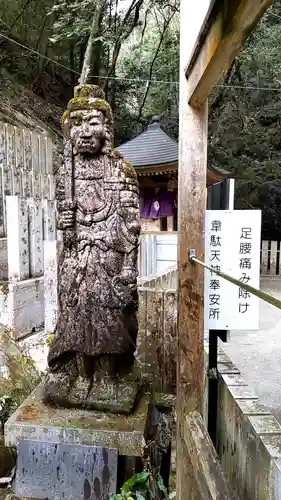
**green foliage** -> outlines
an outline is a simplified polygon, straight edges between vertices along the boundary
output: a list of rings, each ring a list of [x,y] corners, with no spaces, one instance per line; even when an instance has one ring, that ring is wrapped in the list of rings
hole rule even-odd
[[[154,500],[156,495],[152,493],[151,483],[153,480],[152,476],[150,472],[143,471],[135,475],[124,483],[119,494],[112,496],[110,500]],[[169,497],[161,476],[159,476],[156,481],[156,485],[158,492],[156,493],[158,499],[168,500]]]
[[[92,23],[97,13],[93,57],[90,70],[91,83],[101,85],[112,107],[115,120],[115,145],[128,140],[143,130],[152,115],[161,115],[163,125],[170,134],[176,138],[178,133],[179,28],[178,1],[169,4],[161,0],[153,0],[148,3],[143,0],[99,0],[48,0],[41,2],[34,0],[2,0],[0,7],[1,31],[10,37],[66,67],[62,68],[5,40],[1,40],[1,50],[0,59],[2,68],[0,94],[21,109],[30,105],[30,101],[25,104],[22,98],[19,81],[42,97],[46,103],[52,101],[52,106],[39,118],[47,123],[54,114],[59,128],[59,117],[71,97],[82,67],[85,50]],[[281,180],[281,100],[280,74],[281,68],[280,50],[281,42],[281,0],[276,0],[256,28],[232,66],[231,70],[214,92],[210,100],[209,139],[209,164],[227,169],[236,177],[239,197],[245,199],[251,206],[264,208],[264,219],[269,237],[281,239],[281,217],[278,211],[281,200],[277,187]],[[9,73],[17,76],[11,81]],[[274,92],[268,88],[280,89]]]
[[[281,123],[280,119],[281,113],[280,59],[281,33],[281,2],[278,0],[263,18],[248,41],[244,49],[236,59],[226,81],[221,83],[237,87],[235,88],[218,88],[211,101],[211,111],[209,131],[209,162],[213,165],[224,168],[234,174],[237,180],[238,197],[247,201],[251,206],[263,209],[263,237],[271,239],[281,239],[281,218],[276,197],[277,191],[273,186],[278,186],[281,181]],[[271,186],[267,193],[274,193],[274,203],[271,195],[266,198],[263,194],[267,185]],[[279,206],[281,198],[279,193]]]
[[[23,353],[12,339],[12,333],[2,327],[0,334],[0,356],[1,368],[5,370],[5,375],[0,374],[0,433],[6,420],[11,414],[35,388],[38,384],[40,380],[40,375],[37,371],[33,359],[27,355]]]
[[[50,334],[47,339],[46,342],[47,345],[50,346],[53,344],[54,336],[54,334]]]
[[[149,472],[142,472],[137,474],[125,482],[122,487],[120,494],[112,496],[110,500],[134,500],[133,495],[139,500],[145,500],[145,497],[143,496],[143,492],[148,491],[150,474]]]

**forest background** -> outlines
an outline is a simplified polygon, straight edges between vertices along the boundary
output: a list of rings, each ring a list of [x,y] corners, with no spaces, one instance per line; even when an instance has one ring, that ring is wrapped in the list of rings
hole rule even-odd
[[[61,152],[60,117],[79,78],[90,29],[94,38],[90,81],[102,86],[113,109],[115,120],[115,140],[117,145],[130,139],[145,129],[152,115],[160,115],[163,128],[176,139],[178,132],[179,0],[2,0],[0,7],[0,119],[51,133],[57,146],[57,162]],[[263,209],[263,238],[281,240],[281,0],[275,0],[273,7],[268,11],[249,39],[243,51],[235,60],[231,68],[210,99],[208,163],[230,171],[236,179],[237,197],[251,207]]]

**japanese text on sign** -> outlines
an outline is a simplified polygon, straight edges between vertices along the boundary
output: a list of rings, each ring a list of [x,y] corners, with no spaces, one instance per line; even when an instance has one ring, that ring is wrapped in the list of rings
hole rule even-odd
[[[215,271],[222,271],[240,280],[242,284],[249,284],[259,289],[260,258],[261,211],[206,211],[205,262]],[[257,329],[259,319],[258,300],[255,296],[218,276],[215,272],[205,270],[205,291],[204,295],[205,307],[205,329],[235,330],[244,329]]]
[[[211,223],[210,240],[209,244],[210,250],[210,254],[209,258],[211,263],[211,267],[215,270],[220,271],[221,251],[221,242],[222,222],[219,220],[212,220]],[[215,273],[211,273],[211,277],[209,285],[209,293],[208,297],[209,307],[209,319],[219,319],[220,315],[220,281]]]

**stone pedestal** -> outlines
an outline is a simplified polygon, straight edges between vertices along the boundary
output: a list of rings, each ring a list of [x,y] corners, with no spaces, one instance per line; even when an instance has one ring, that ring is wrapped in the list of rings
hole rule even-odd
[[[116,449],[119,455],[118,464],[118,484],[138,471],[137,462],[144,454],[146,428],[149,417],[149,410],[150,396],[145,394],[141,397],[133,414],[129,416],[75,409],[53,408],[44,404],[43,399],[43,387],[41,383],[37,388],[24,402],[5,424],[5,446],[16,447],[21,440],[41,441],[43,443],[59,443],[77,445],[84,445]]]
[[[13,447],[22,439],[26,439],[69,444],[82,444],[114,448],[118,450],[119,455],[132,456],[142,456],[145,443],[144,437],[148,415],[150,397],[144,394],[140,399],[136,409],[132,415],[128,416],[75,409],[52,408],[43,404],[43,387],[41,383],[37,388],[16,411],[5,424],[5,445]]]

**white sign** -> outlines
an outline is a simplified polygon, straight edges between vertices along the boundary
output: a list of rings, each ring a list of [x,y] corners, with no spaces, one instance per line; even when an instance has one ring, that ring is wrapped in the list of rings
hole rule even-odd
[[[261,232],[261,211],[255,210],[242,210],[226,211],[221,210],[217,211],[206,211],[205,232],[205,260],[206,264],[218,271],[226,273],[244,283],[259,289],[260,279],[260,254]],[[205,269],[205,290],[204,297],[205,329],[222,330],[256,330],[259,326],[259,299],[255,296],[209,271]]]

